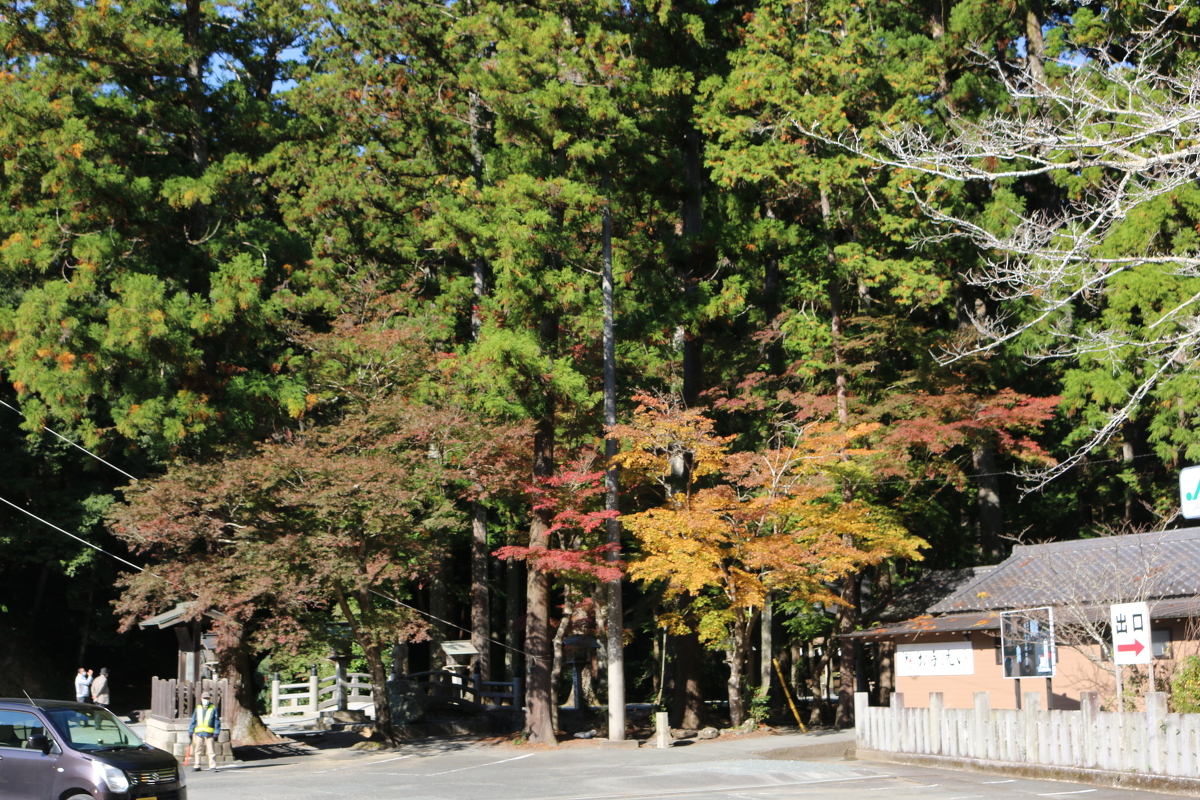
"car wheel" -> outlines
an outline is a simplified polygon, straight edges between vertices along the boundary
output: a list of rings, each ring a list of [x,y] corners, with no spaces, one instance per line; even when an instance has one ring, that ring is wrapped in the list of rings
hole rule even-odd
[[[84,793],[80,793],[69,796],[66,800],[95,800],[90,794]]]

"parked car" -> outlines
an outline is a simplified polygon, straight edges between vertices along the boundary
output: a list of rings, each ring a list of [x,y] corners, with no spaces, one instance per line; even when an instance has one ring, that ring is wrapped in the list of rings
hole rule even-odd
[[[147,744],[107,709],[88,704],[47,700],[0,698],[0,800],[187,800],[184,774],[174,756]]]

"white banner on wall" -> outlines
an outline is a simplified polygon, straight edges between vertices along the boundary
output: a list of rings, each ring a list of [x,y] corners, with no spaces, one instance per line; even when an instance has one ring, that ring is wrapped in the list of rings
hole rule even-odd
[[[897,644],[896,661],[897,676],[974,675],[973,653],[971,643],[966,641],[929,644]]]

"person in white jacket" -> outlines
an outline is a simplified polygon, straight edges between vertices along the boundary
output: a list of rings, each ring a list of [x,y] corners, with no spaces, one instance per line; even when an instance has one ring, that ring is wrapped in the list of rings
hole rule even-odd
[[[86,670],[82,667],[80,667],[75,678],[75,697],[77,702],[86,703],[89,701],[90,693],[90,687],[93,681],[92,674],[92,670]]]

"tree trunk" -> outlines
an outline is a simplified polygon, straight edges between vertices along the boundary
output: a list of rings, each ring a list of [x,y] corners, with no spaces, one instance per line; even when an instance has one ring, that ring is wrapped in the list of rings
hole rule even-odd
[[[895,689],[895,658],[896,648],[894,642],[882,641],[877,644],[877,657],[879,672],[879,682],[878,703],[884,707],[890,706],[890,698]]]
[[[727,683],[728,700],[731,723],[734,727],[742,725],[747,719],[744,688],[744,676],[750,652],[753,628],[758,617],[758,610],[751,612],[746,609],[735,609],[735,620],[732,626],[733,648],[726,651],[727,661],[730,668],[730,673]]]
[[[825,188],[821,187],[819,195],[824,228],[831,320],[831,338],[834,364],[835,394],[836,409],[839,425],[849,425],[848,400],[848,385],[843,348],[843,312],[835,249],[834,220],[829,195]],[[838,728],[853,726],[853,697],[856,685],[857,642],[844,639],[840,647],[838,704],[835,723]],[[835,614],[838,633],[853,632],[857,620],[859,575],[851,574],[842,579],[840,593],[844,603],[837,606]],[[844,502],[852,499],[850,484],[843,483],[842,492]],[[846,536],[844,544],[854,546],[852,538]]]
[[[430,670],[446,669],[448,659],[440,644],[447,640],[448,629],[444,620],[448,619],[449,613],[447,578],[449,563],[448,553],[443,552],[439,559],[440,567],[434,575],[430,576],[429,593],[429,611],[433,618],[429,627],[430,647]]]
[[[568,589],[564,593],[564,599],[561,618],[553,636],[553,657],[550,680],[551,692],[551,709],[552,725],[555,731],[559,730],[559,702],[557,692],[560,685],[563,666],[564,642],[571,625],[575,607],[572,590]],[[575,702],[577,706],[580,700],[576,698]]]
[[[526,602],[526,632],[525,651],[527,655],[526,725],[530,742],[556,746],[557,742],[553,726],[552,707],[554,700],[550,678],[552,655],[549,627],[549,575],[531,562],[528,567]],[[555,399],[548,396],[545,415],[538,421],[534,436],[534,478],[547,478],[555,473]],[[539,508],[533,512],[529,543],[530,549],[547,549],[549,545],[550,512]],[[551,342],[556,339],[557,321],[546,319],[543,324],[543,341]]]
[[[186,104],[191,116],[188,129],[189,156],[195,168],[195,177],[202,176],[207,167],[209,158],[208,129],[205,119],[207,110],[205,72],[208,56],[204,51],[202,39],[203,13],[201,0],[186,0],[184,37],[189,49],[188,61],[185,65]],[[205,205],[198,200],[190,206],[187,239],[196,242],[202,241],[208,234],[208,212]]]
[[[219,669],[222,676],[231,686],[232,707],[224,710],[224,715],[229,721],[231,743],[236,746],[274,744],[286,741],[268,729],[255,710],[256,694],[253,684],[249,653],[245,644],[242,630],[239,625],[236,645],[221,651]]]
[[[764,600],[760,621],[761,627],[760,635],[759,682],[759,693],[764,697],[769,696],[772,680],[773,632],[773,602],[769,593]]]
[[[838,689],[838,702],[835,717],[835,728],[845,728],[853,726],[853,699],[857,687],[856,674],[859,641],[855,639],[839,639],[835,645],[839,650],[838,665],[839,674]],[[842,602],[837,605],[836,618],[837,630],[839,634],[846,634],[854,631],[858,618],[861,582],[858,575],[851,575],[843,579],[840,594]]]
[[[1153,453],[1148,444],[1146,427],[1141,420],[1131,419],[1122,426],[1122,452],[1126,470],[1132,473],[1132,480],[1125,484],[1125,500],[1124,519],[1127,526],[1136,527],[1157,522],[1154,514],[1149,510],[1144,493],[1141,491],[1138,478],[1143,469],[1141,465],[1147,463],[1144,459]]]
[[[981,550],[988,561],[999,557],[1003,533],[1003,519],[1000,499],[999,484],[993,449],[990,445],[980,445],[972,449],[972,454],[977,486],[977,501],[979,517],[979,541]]]
[[[828,690],[827,679],[833,656],[831,643],[822,639],[815,642],[808,647],[809,657],[808,662],[813,701],[813,709],[809,720],[814,724],[822,724],[825,709],[828,704]]]
[[[482,681],[491,680],[490,663],[490,617],[488,577],[487,508],[477,501],[472,504],[471,615],[471,641],[478,653],[476,661]]]
[[[704,722],[705,714],[700,682],[701,676],[701,668],[705,654],[697,633],[690,632],[684,635],[671,637],[675,652],[675,668],[673,700],[671,712],[672,722],[676,727],[692,730],[701,728]]]
[[[821,211],[824,224],[824,233],[829,300],[830,306],[830,326],[834,371],[837,418],[841,425],[848,425],[848,388],[842,340],[843,330],[842,303],[835,248],[834,221],[829,195],[823,186],[819,192]]]
[[[1045,48],[1042,30],[1043,13],[1039,3],[1031,2],[1027,8],[1025,22],[1026,55],[1028,68],[1031,74],[1039,84],[1045,84],[1046,78],[1044,67]]]
[[[482,98],[475,92],[471,92],[469,102],[469,124],[471,138],[472,175],[477,193],[482,194],[484,182],[483,129],[484,123]],[[472,277],[474,302],[470,319],[472,339],[477,341],[482,327],[481,305],[486,293],[486,262],[482,255],[476,254],[472,262]]]
[[[685,183],[681,217],[681,225],[684,241],[685,262],[679,266],[678,271],[689,310],[696,310],[699,303],[699,282],[704,271],[705,251],[701,240],[703,221],[703,152],[701,134],[689,121],[684,134],[683,153]],[[686,406],[695,407],[702,389],[703,357],[702,341],[698,329],[694,325],[684,328],[682,346],[683,398]]]
[[[521,572],[524,567],[524,562],[509,558],[505,564],[505,666],[506,680],[513,680],[518,673],[524,671],[525,667],[523,654],[522,627],[517,624],[524,604],[522,594],[522,588],[525,583]]]
[[[360,618],[350,606],[341,588],[336,588],[336,599],[356,641],[363,653],[371,680],[373,697],[377,699],[375,706],[375,733],[384,740],[393,744],[398,743],[400,736],[394,725],[391,706],[387,701],[387,674],[384,662],[385,649],[378,636],[361,625]],[[370,615],[374,606],[372,596],[369,590],[357,591],[358,609],[364,615]],[[378,702],[378,698],[384,698],[384,702]]]

